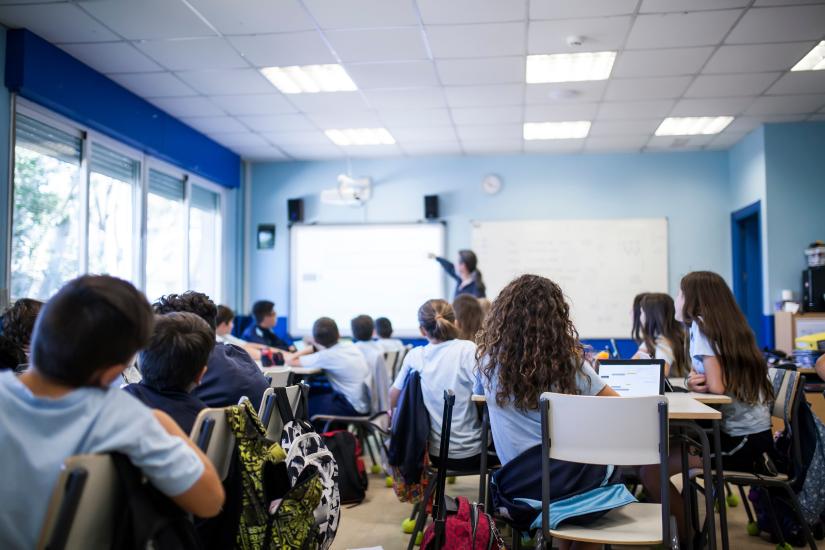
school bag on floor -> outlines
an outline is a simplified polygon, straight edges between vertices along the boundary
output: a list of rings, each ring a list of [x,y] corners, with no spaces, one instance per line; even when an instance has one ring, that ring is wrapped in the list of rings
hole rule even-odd
[[[435,528],[432,524],[426,529],[421,547],[424,550],[476,550],[505,550],[505,546],[491,516],[484,512],[481,505],[472,505],[465,496],[452,499],[447,497],[445,503],[446,518],[444,528],[444,542],[440,549],[436,547],[435,534]]]
[[[334,457],[338,467],[338,485],[340,493],[340,500],[342,504],[354,504],[361,503],[365,498],[368,485],[368,478],[363,460],[361,456],[362,452],[360,441],[354,434],[346,430],[336,430],[323,434],[324,442]]]
[[[318,532],[314,512],[321,499],[322,491],[321,479],[314,467],[305,468],[296,480],[288,477],[284,451],[279,445],[265,438],[265,430],[250,402],[246,400],[240,404],[227,408],[226,415],[229,426],[236,438],[242,482],[242,509],[236,539],[235,547],[244,550],[317,549]]]

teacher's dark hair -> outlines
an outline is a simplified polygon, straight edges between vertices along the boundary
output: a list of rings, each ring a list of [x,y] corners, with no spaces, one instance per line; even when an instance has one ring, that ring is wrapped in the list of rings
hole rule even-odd
[[[481,272],[477,268],[478,261],[476,254],[471,250],[465,249],[458,252],[459,262],[464,264],[471,275],[476,284],[479,294],[483,295],[486,289]]]

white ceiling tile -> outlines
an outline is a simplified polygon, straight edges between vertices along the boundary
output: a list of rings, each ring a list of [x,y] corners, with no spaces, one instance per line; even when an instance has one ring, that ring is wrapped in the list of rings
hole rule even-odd
[[[118,42],[114,43],[98,43],[64,44],[60,47],[80,61],[101,73],[140,72],[163,71],[160,66],[135,48],[132,44],[125,42]]]
[[[506,155],[517,153],[521,153],[523,149],[523,142],[521,138],[511,138],[507,139],[474,139],[462,140],[462,148],[465,153],[469,155]]]
[[[228,2],[224,0],[189,0],[190,4],[223,34],[253,34],[279,32],[289,32],[314,29],[314,23],[297,0],[245,0],[241,2]]]
[[[644,99],[675,98],[680,97],[691,83],[692,78],[688,76],[675,76],[671,77],[662,77],[627,79],[610,80],[605,95],[605,100],[610,101],[639,100]]]
[[[530,0],[530,19],[562,19],[590,17],[602,17],[616,15],[633,14],[638,0],[597,0],[560,2],[559,0]]]
[[[535,140],[525,141],[523,145],[525,153],[537,153],[560,154],[572,154],[581,152],[584,146],[585,139],[570,139],[568,140]]]
[[[339,110],[350,111],[359,111],[368,110],[369,107],[359,92],[355,91],[351,92],[346,92],[303,94],[290,94],[287,99],[293,105],[299,110],[306,113],[321,112],[327,112]]]
[[[698,72],[714,51],[713,47],[698,47],[692,48],[655,49],[651,50],[629,50],[621,51],[616,60],[611,77],[636,77],[682,75],[691,75]]]
[[[729,45],[723,45],[713,55],[703,70],[703,73],[718,74],[752,72],[787,71],[815,46],[815,42],[795,42],[781,44]]]
[[[726,98],[715,98],[683,99],[679,100],[670,114],[670,116],[680,117],[701,116],[735,116],[744,112],[754,101],[755,97],[730,97]]]
[[[440,109],[418,110],[406,109],[404,110],[389,110],[381,111],[380,115],[381,119],[389,126],[400,127],[420,127],[443,126],[451,126],[452,122],[448,109]]]
[[[349,0],[345,2],[338,0],[303,0],[305,4],[322,28],[326,29],[341,28],[367,28],[416,25],[418,21],[411,0]]]
[[[417,0],[422,19],[425,24],[450,24],[523,21],[527,14],[526,0],[451,0],[447,2],[440,0]]]
[[[280,132],[303,131],[317,131],[317,128],[304,115],[298,114],[286,114],[282,115],[250,116],[239,116],[238,119],[251,129],[258,132]]]
[[[591,135],[586,139],[584,147],[584,152],[638,152],[646,145],[650,138],[650,134],[642,135],[601,136],[593,136],[591,130]]]
[[[609,80],[593,81],[544,84],[526,84],[525,100],[527,104],[564,103],[591,102],[597,102],[601,100]]]
[[[714,137],[708,148],[713,149],[728,149],[737,143],[746,136],[748,132],[733,132],[726,130]]]
[[[824,0],[756,0],[753,5],[756,7],[787,5],[811,4],[820,3]]]
[[[501,57],[497,58],[436,60],[436,66],[442,83],[446,86],[453,86],[507,83],[522,83],[525,78],[525,57]]]
[[[528,105],[525,107],[524,122],[543,122],[566,121],[593,120],[596,116],[598,109],[598,103],[581,103],[575,104],[558,103],[550,105]]]
[[[627,47],[635,49],[713,45],[720,43],[737,19],[742,10],[724,10],[720,11],[691,12],[683,13],[639,15],[636,19],[627,41]]]
[[[188,96],[195,95],[195,91],[173,75],[172,73],[164,72],[159,73],[127,73],[110,75],[110,78],[136,94],[144,98],[174,96]]]
[[[232,95],[221,95],[211,96],[212,101],[231,115],[261,115],[293,113],[297,111],[281,94],[270,94]]]
[[[813,39],[821,39],[825,28],[825,5],[800,6],[757,8],[748,10],[727,38],[725,43],[734,44],[776,42]]]
[[[355,65],[351,64],[346,66],[347,72],[360,89],[402,88],[436,86],[439,82],[431,61],[413,61],[411,62],[359,64]]]
[[[355,158],[393,157],[399,157],[405,155],[398,145],[361,145],[359,146],[352,146],[342,147],[348,156]]]
[[[332,47],[343,62],[369,62],[422,60],[429,59],[420,28],[416,27],[403,28],[344,30],[327,31],[325,34]]]
[[[440,88],[436,87],[430,87],[428,88],[419,88],[399,90],[368,90],[363,92],[371,106],[378,109],[392,109],[407,108],[420,109],[444,107],[446,106],[444,91]]]
[[[453,140],[441,142],[437,141],[411,142],[401,142],[399,145],[403,151],[409,155],[423,156],[430,155],[459,155],[463,152],[458,142]]]
[[[751,106],[745,113],[749,115],[775,115],[808,113],[822,108],[825,103],[825,97],[821,94],[812,94],[808,95],[768,96],[758,97]]]
[[[235,70],[196,71],[188,71],[175,73],[185,82],[201,93],[206,95],[261,94],[272,93],[276,89],[255,69],[237,69]]]
[[[521,139],[523,132],[523,124],[502,124],[500,125],[481,125],[459,126],[456,127],[459,137],[462,142],[466,141],[481,140],[506,140]]]
[[[790,72],[781,77],[774,85],[770,87],[766,93],[770,95],[787,94],[805,94],[816,93],[825,94],[825,71],[807,71],[803,72]]]
[[[195,96],[191,97],[170,97],[156,98],[149,100],[155,105],[170,114],[176,117],[189,117],[220,116],[226,114],[217,105],[205,97]]]
[[[207,135],[215,141],[234,150],[234,148],[251,148],[256,147],[261,148],[272,147],[261,135],[246,132],[242,133],[221,133],[211,132]]]
[[[667,116],[676,101],[673,100],[650,100],[646,101],[616,102],[606,102],[600,105],[597,118],[601,120],[638,119],[644,118],[663,117]]]
[[[289,158],[280,150],[271,146],[265,146],[261,147],[247,147],[237,148],[236,152],[246,160],[258,162],[268,162],[281,160],[285,160]]]
[[[301,159],[315,159],[342,158],[346,154],[339,148],[330,142],[326,145],[284,145],[280,147],[284,152],[294,158]]]
[[[618,50],[623,43],[631,24],[632,18],[625,16],[618,17],[607,17],[584,19],[570,19],[547,21],[533,21],[529,22],[528,39],[528,54],[541,54],[565,52]],[[584,38],[582,46],[571,46],[566,43],[569,36],[580,36]]]
[[[322,129],[372,128],[376,128],[383,127],[383,123],[376,113],[372,111],[331,111],[327,112],[307,114],[307,117]]]
[[[711,135],[696,135],[694,136],[653,136],[648,143],[646,149],[653,150],[671,150],[675,151],[684,150],[689,150],[703,147],[709,144],[715,136]]]
[[[749,0],[643,0],[640,9],[640,13],[655,13],[680,12],[744,7],[749,4]]]
[[[776,80],[780,73],[743,73],[741,74],[711,75],[698,75],[685,94],[685,97],[720,97],[749,95],[754,96],[762,93]]]
[[[211,36],[217,35],[183,2],[164,0],[147,0],[133,1],[111,0],[93,0],[78,2],[81,7],[118,34],[130,40],[145,39],[183,38]]]
[[[451,110],[453,119],[455,123],[460,125],[483,124],[518,123],[523,121],[523,110],[521,106],[502,106],[494,107],[490,106],[487,107],[455,108]]]
[[[453,25],[427,26],[426,31],[434,58],[451,58],[484,57],[518,55],[524,55],[525,37],[526,28],[523,22],[515,23],[498,23],[463,25]]]
[[[425,142],[448,142],[457,143],[457,137],[453,126],[424,127],[396,127],[389,124],[389,129],[394,138],[403,144]]]
[[[598,119],[593,122],[589,134],[589,139],[596,137],[610,137],[630,135],[652,135],[660,124],[662,120],[660,117],[655,119],[629,120],[604,120]]]
[[[114,41],[119,40],[118,36],[84,12],[75,5],[68,4],[0,6],[0,20],[7,28],[26,28],[52,43]]]
[[[177,71],[181,70],[226,69],[248,67],[246,61],[224,40],[220,38],[198,38],[196,39],[153,41],[141,41],[135,44],[143,52],[167,69]]]
[[[322,131],[314,131],[273,132],[265,132],[261,135],[271,142],[277,145],[309,145],[318,144],[329,145],[329,139]]]
[[[468,107],[500,105],[518,105],[522,104],[524,93],[524,84],[498,84],[500,85],[476,86],[445,86],[444,91],[449,107]]]
[[[228,116],[215,116],[211,117],[185,117],[180,119],[186,124],[202,132],[211,134],[214,133],[227,133],[244,132],[248,129],[236,119]]]
[[[230,42],[238,49],[249,62],[258,67],[303,65],[337,63],[337,61],[317,31],[247,36],[229,37]]]

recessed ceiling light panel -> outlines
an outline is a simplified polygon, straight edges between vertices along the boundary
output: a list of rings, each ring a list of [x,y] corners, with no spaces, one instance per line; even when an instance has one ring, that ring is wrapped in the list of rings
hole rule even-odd
[[[792,66],[791,71],[808,71],[825,70],[825,41],[821,41],[793,67]]]
[[[375,145],[391,145],[396,143],[396,141],[386,128],[356,128],[354,129],[331,129],[325,130],[325,133],[330,140],[337,145],[342,146]]]
[[[526,65],[526,83],[550,83],[584,81],[605,80],[609,78],[616,56],[616,52],[610,51],[594,52],[572,53],[541,55],[528,55]]]
[[[523,127],[523,139],[528,140],[574,139],[584,138],[588,135],[591,124],[591,121],[566,121],[564,122],[555,122],[525,123]]]
[[[735,118],[731,116],[716,116],[712,117],[669,117],[663,120],[655,132],[655,136],[709,135],[717,134],[724,130]]]
[[[354,91],[357,87],[341,65],[335,64],[320,65],[275,67],[267,67],[260,70],[265,77],[284,94],[312,93],[327,92]]]

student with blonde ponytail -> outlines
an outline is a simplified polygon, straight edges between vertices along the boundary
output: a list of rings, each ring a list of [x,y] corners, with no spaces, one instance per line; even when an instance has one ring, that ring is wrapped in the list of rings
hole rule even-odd
[[[475,379],[474,371],[476,346],[473,342],[459,339],[459,331],[456,325],[455,312],[450,304],[444,300],[434,299],[426,302],[419,308],[418,317],[421,334],[429,341],[426,346],[413,348],[407,355],[390,391],[391,408],[395,407],[409,373],[414,370],[420,373],[424,403],[431,420],[430,447],[431,461],[435,464],[439,463],[437,455],[440,441],[444,390],[452,389],[456,396],[451,431],[448,468],[458,470],[478,469],[480,462],[481,422],[476,408],[471,401]]]

